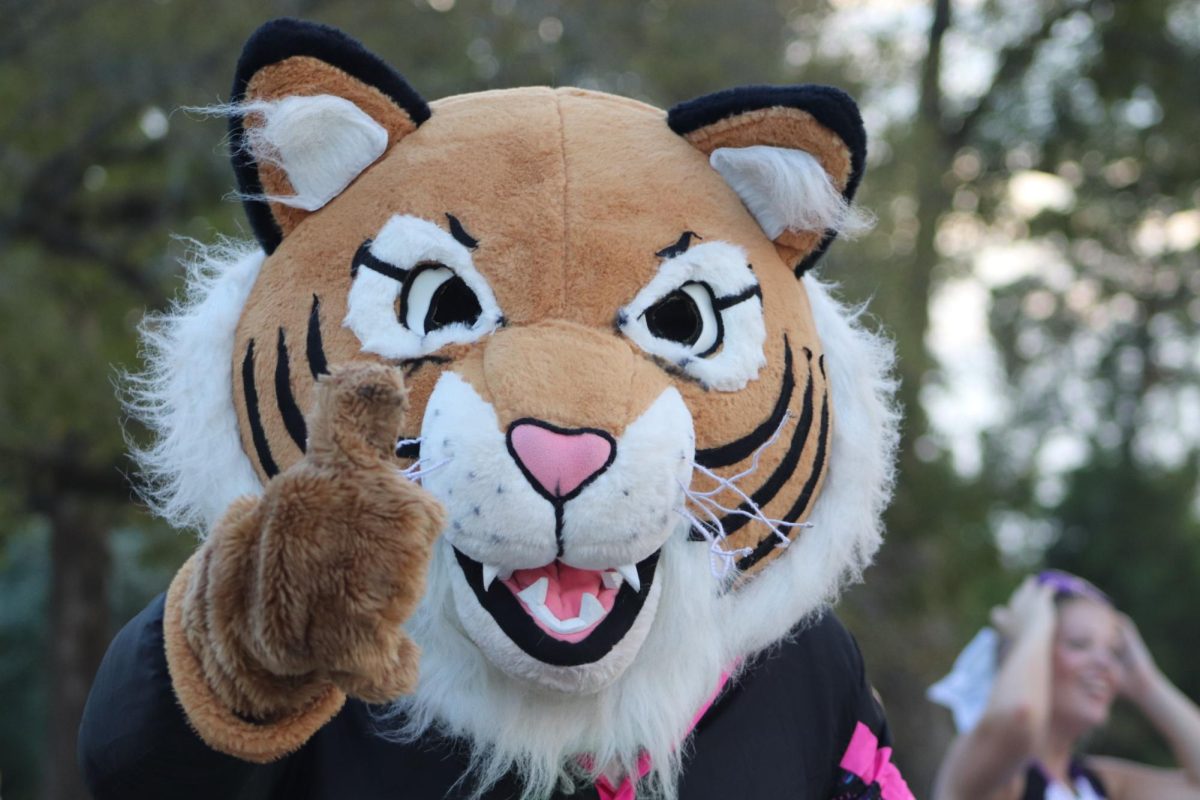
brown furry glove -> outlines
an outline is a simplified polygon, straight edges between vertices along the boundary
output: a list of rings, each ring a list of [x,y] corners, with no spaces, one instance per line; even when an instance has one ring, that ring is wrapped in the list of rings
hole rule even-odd
[[[252,760],[268,760],[300,745],[339,708],[344,694],[379,703],[411,691],[417,679],[419,650],[400,628],[422,596],[432,544],[444,525],[443,509],[431,495],[401,475],[393,452],[408,400],[398,371],[376,364],[356,364],[339,368],[319,381],[315,406],[307,421],[310,438],[305,458],[267,483],[263,497],[236,500],[176,579],[169,594],[166,627],[168,658],[177,695],[201,736],[216,748]],[[206,687],[192,686],[198,666]],[[180,633],[189,652],[180,652]],[[214,697],[222,709],[210,708]]]

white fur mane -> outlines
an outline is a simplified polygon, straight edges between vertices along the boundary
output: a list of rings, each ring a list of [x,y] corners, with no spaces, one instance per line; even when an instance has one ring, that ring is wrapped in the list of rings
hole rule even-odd
[[[123,398],[127,412],[147,426],[155,438],[147,448],[130,443],[142,480],[141,495],[152,511],[176,527],[196,529],[203,536],[234,499],[243,495],[261,493],[262,487],[242,447],[233,400],[233,351],[237,323],[266,254],[255,245],[225,243],[211,248],[195,244],[193,254],[185,260],[186,280],[183,296],[166,312],[147,315],[140,327],[145,371],[125,376]]]

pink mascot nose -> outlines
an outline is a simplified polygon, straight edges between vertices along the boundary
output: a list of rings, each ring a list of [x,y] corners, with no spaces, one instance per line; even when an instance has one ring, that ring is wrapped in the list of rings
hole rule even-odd
[[[614,456],[614,443],[608,435],[598,431],[583,429],[561,429],[537,420],[522,420],[510,426],[508,438],[510,452],[534,488],[552,501],[567,498],[609,466]]]

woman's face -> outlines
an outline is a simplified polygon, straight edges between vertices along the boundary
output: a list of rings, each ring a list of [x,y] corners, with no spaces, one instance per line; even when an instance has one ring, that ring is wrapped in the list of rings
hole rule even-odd
[[[1109,606],[1092,600],[1081,598],[1067,601],[1059,606],[1053,650],[1053,672],[1052,723],[1076,733],[1081,733],[1105,722],[1117,690],[1120,674],[1120,636],[1117,616]]]

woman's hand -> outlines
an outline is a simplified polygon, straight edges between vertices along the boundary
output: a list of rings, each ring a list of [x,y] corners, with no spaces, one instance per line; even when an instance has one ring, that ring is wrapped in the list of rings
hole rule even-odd
[[[1120,676],[1118,688],[1121,694],[1139,705],[1143,704],[1149,694],[1162,682],[1162,675],[1153,659],[1134,622],[1128,616],[1121,614],[1119,618],[1121,649],[1119,654],[1120,668]]]
[[[1031,630],[1044,630],[1044,626],[1053,624],[1055,616],[1052,587],[1039,584],[1035,576],[1030,576],[1023,581],[1014,592],[1006,605],[994,607],[990,615],[992,623],[997,630],[1011,645]]]
[[[1052,588],[1038,583],[1036,577],[1029,577],[1016,589],[1006,604],[991,610],[992,623],[1006,641],[1005,654],[999,665],[984,714],[977,725],[957,739],[943,762],[935,795],[942,800],[953,800],[1017,796],[1025,769],[1038,744],[1044,737],[1050,708],[1051,650],[1056,618]]]

